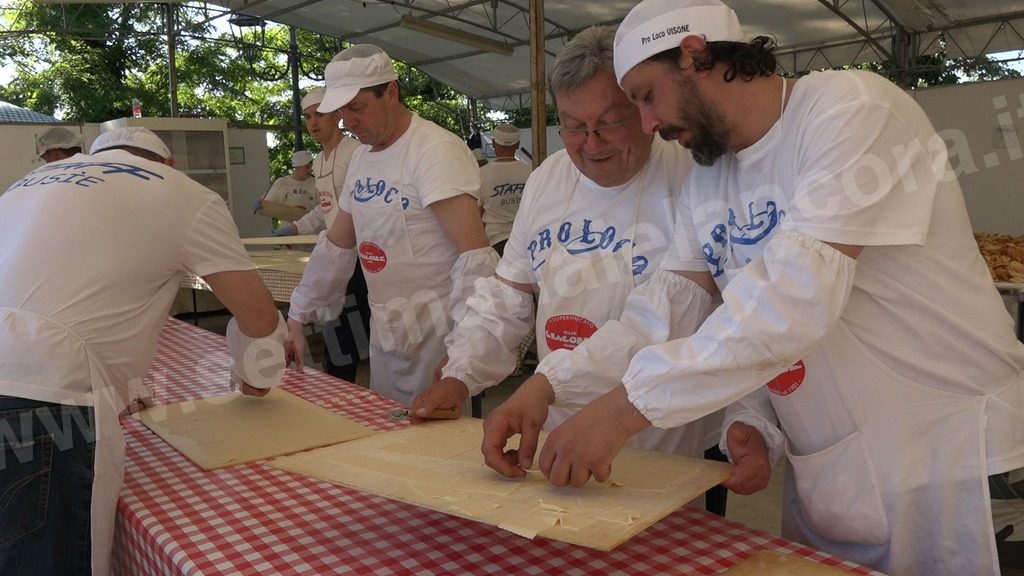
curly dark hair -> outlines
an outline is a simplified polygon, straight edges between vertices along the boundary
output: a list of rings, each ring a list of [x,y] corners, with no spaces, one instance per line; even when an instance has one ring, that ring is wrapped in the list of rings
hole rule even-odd
[[[737,76],[748,82],[758,76],[772,76],[777,70],[777,61],[773,53],[777,45],[773,38],[766,36],[759,36],[748,42],[722,41],[708,42],[706,51],[694,58],[694,68],[699,71],[711,70],[718,62],[726,65],[723,77],[726,82],[732,82]],[[651,56],[649,60],[678,62],[682,48],[676,47]]]

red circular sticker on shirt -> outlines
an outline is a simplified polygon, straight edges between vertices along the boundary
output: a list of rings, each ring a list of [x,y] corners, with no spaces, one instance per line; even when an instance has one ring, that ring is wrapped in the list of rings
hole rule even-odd
[[[365,272],[374,273],[381,271],[387,264],[387,257],[383,249],[371,242],[364,242],[359,245],[359,257]]]
[[[546,343],[550,350],[566,349],[571,350],[598,331],[596,325],[585,318],[575,315],[558,315],[549,318],[546,323],[544,331]]]
[[[321,208],[324,212],[330,212],[333,206],[334,202],[334,198],[333,193],[325,191],[319,191],[319,204]]]
[[[781,396],[787,396],[796,390],[802,385],[805,375],[805,366],[802,360],[796,363],[785,372],[779,375],[767,384],[770,391]]]

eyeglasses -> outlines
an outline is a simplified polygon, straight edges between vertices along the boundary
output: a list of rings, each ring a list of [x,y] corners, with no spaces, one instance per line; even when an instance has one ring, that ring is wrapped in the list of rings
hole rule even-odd
[[[566,145],[571,146],[577,145],[585,142],[590,135],[607,140],[612,140],[624,137],[628,130],[627,124],[628,120],[624,120],[620,122],[597,127],[592,129],[582,128],[567,128],[563,127],[559,129],[559,133]]]

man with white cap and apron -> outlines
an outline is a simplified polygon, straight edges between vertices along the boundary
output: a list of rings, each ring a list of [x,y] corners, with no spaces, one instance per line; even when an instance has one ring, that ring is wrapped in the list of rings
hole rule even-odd
[[[469,149],[458,137],[409,111],[400,103],[398,81],[388,54],[374,45],[354,45],[339,53],[326,68],[327,91],[318,111],[339,110],[345,127],[364,144],[353,155],[333,225],[316,246],[301,281],[292,296],[288,322],[298,358],[302,356],[302,324],[337,316],[344,293],[336,289],[347,281],[358,260],[366,276],[370,303],[370,389],[406,405],[428,384],[443,351],[443,340],[453,320],[460,317],[474,280],[491,276],[498,257],[488,244],[477,205],[479,173]]]
[[[693,163],[686,149],[643,133],[638,112],[615,82],[612,57],[614,28],[592,27],[577,34],[551,65],[549,87],[559,115],[565,149],[551,156],[529,177],[523,203],[495,276],[477,283],[466,314],[446,340],[449,359],[441,375],[413,404],[413,416],[419,418],[438,408],[460,407],[465,399],[501,382],[514,369],[518,345],[533,327],[541,360],[554,350],[571,350],[607,321],[618,317],[630,291],[651,279],[669,249],[673,223],[673,206]],[[542,406],[525,419],[525,425],[550,429],[617,382],[613,379],[604,387],[593,381],[583,383],[548,409],[550,389],[538,387],[522,388],[499,409],[517,414],[525,407]],[[669,430],[652,429],[630,440],[637,447],[698,457],[704,449],[700,422]],[[690,310],[692,331],[712,308],[712,298],[704,291],[695,292]],[[534,317],[534,292],[539,299]]]
[[[316,207],[300,219],[274,231],[274,236],[283,236],[301,234],[317,234],[328,229],[333,221],[337,206],[337,199],[345,179],[352,155],[360,143],[344,134],[340,127],[341,120],[339,111],[321,112],[317,110],[325,95],[325,88],[317,87],[310,90],[301,100],[302,114],[306,130],[322,147],[322,152],[314,160],[313,172],[318,200]]]
[[[184,271],[203,277],[235,317],[229,322],[227,337],[232,363],[224,383],[240,384],[244,393],[261,396],[279,381],[284,371],[286,326],[246,253],[227,207],[219,196],[171,167],[171,154],[160,138],[145,128],[126,128],[103,133],[93,143],[90,154],[48,164],[25,176],[0,197],[0,223],[6,230],[0,251],[0,422],[0,494],[4,494],[0,523],[0,574],[15,575],[109,573],[116,504],[122,481],[124,444],[117,418],[130,404],[137,408],[149,398],[143,380],[156,350],[158,338]]]
[[[609,350],[630,361],[619,386],[595,400],[551,433],[540,456],[540,468],[556,486],[607,478],[614,455],[630,435],[648,427],[675,427],[738,400],[727,414],[722,443],[735,465],[728,486],[745,494],[765,487],[773,463],[786,454],[783,535],[893,575],[999,574],[987,478],[1024,466],[1024,351],[974,241],[964,202],[943,143],[914,99],[878,75],[860,71],[818,72],[792,82],[776,75],[771,40],[763,36],[744,44],[736,14],[716,0],[643,0],[625,17],[616,34],[615,70],[623,90],[640,109],[644,129],[689,146],[697,162],[681,199],[674,254],[662,263],[685,281],[722,296],[723,302],[690,338],[673,339],[658,326],[670,314],[661,291],[633,292],[621,322],[610,323],[574,352],[580,364],[601,363]]]
[[[345,135],[340,127],[341,117],[339,110],[317,111],[326,91],[325,87],[317,87],[310,90],[301,101],[303,118],[307,131],[324,149],[315,159],[314,171],[318,202],[312,210],[297,221],[274,230],[272,235],[317,234],[327,230],[333,222],[337,212],[337,205],[353,153],[360,145],[359,141]],[[350,382],[355,382],[360,359],[366,357],[369,334],[369,308],[366,284],[362,270],[356,268],[347,284],[344,307],[339,316],[323,323],[322,330],[324,341],[324,372]]]

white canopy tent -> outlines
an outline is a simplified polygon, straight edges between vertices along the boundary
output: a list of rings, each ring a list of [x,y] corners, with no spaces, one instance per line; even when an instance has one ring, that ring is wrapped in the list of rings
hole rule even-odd
[[[329,35],[354,43],[366,42],[379,45],[393,56],[470,96],[499,109],[530,106],[531,73],[529,12],[530,0],[214,0],[231,11]],[[729,0],[749,36],[764,34],[775,36],[779,47],[777,54],[785,71],[794,72],[872,61],[891,61],[902,74],[914,74],[910,66],[916,55],[937,53],[944,47],[947,57],[972,57],[993,52],[1024,49],[1024,0]],[[575,33],[594,24],[617,25],[637,0],[543,0],[544,56],[548,65]]]
[[[494,109],[532,108],[532,126],[545,125],[544,70],[576,32],[596,24],[616,26],[638,0],[210,0],[204,5],[224,7],[224,11],[206,20],[228,16],[231,23],[246,20],[254,24],[271,21],[355,43],[372,43],[383,47],[392,56]],[[737,13],[748,37],[767,34],[777,40],[776,54],[784,71],[794,73],[866,62],[887,62],[897,82],[909,87],[918,71],[918,56],[942,53],[948,58],[973,57],[1010,50],[1024,50],[1024,0],[726,0]],[[170,75],[171,116],[176,115],[174,34],[188,30],[176,30],[171,5],[184,0],[172,0],[168,5],[168,55]],[[535,162],[547,155],[542,130],[533,132]],[[78,0],[87,3],[109,3],[114,0]],[[64,3],[69,0],[35,0],[47,3]]]

